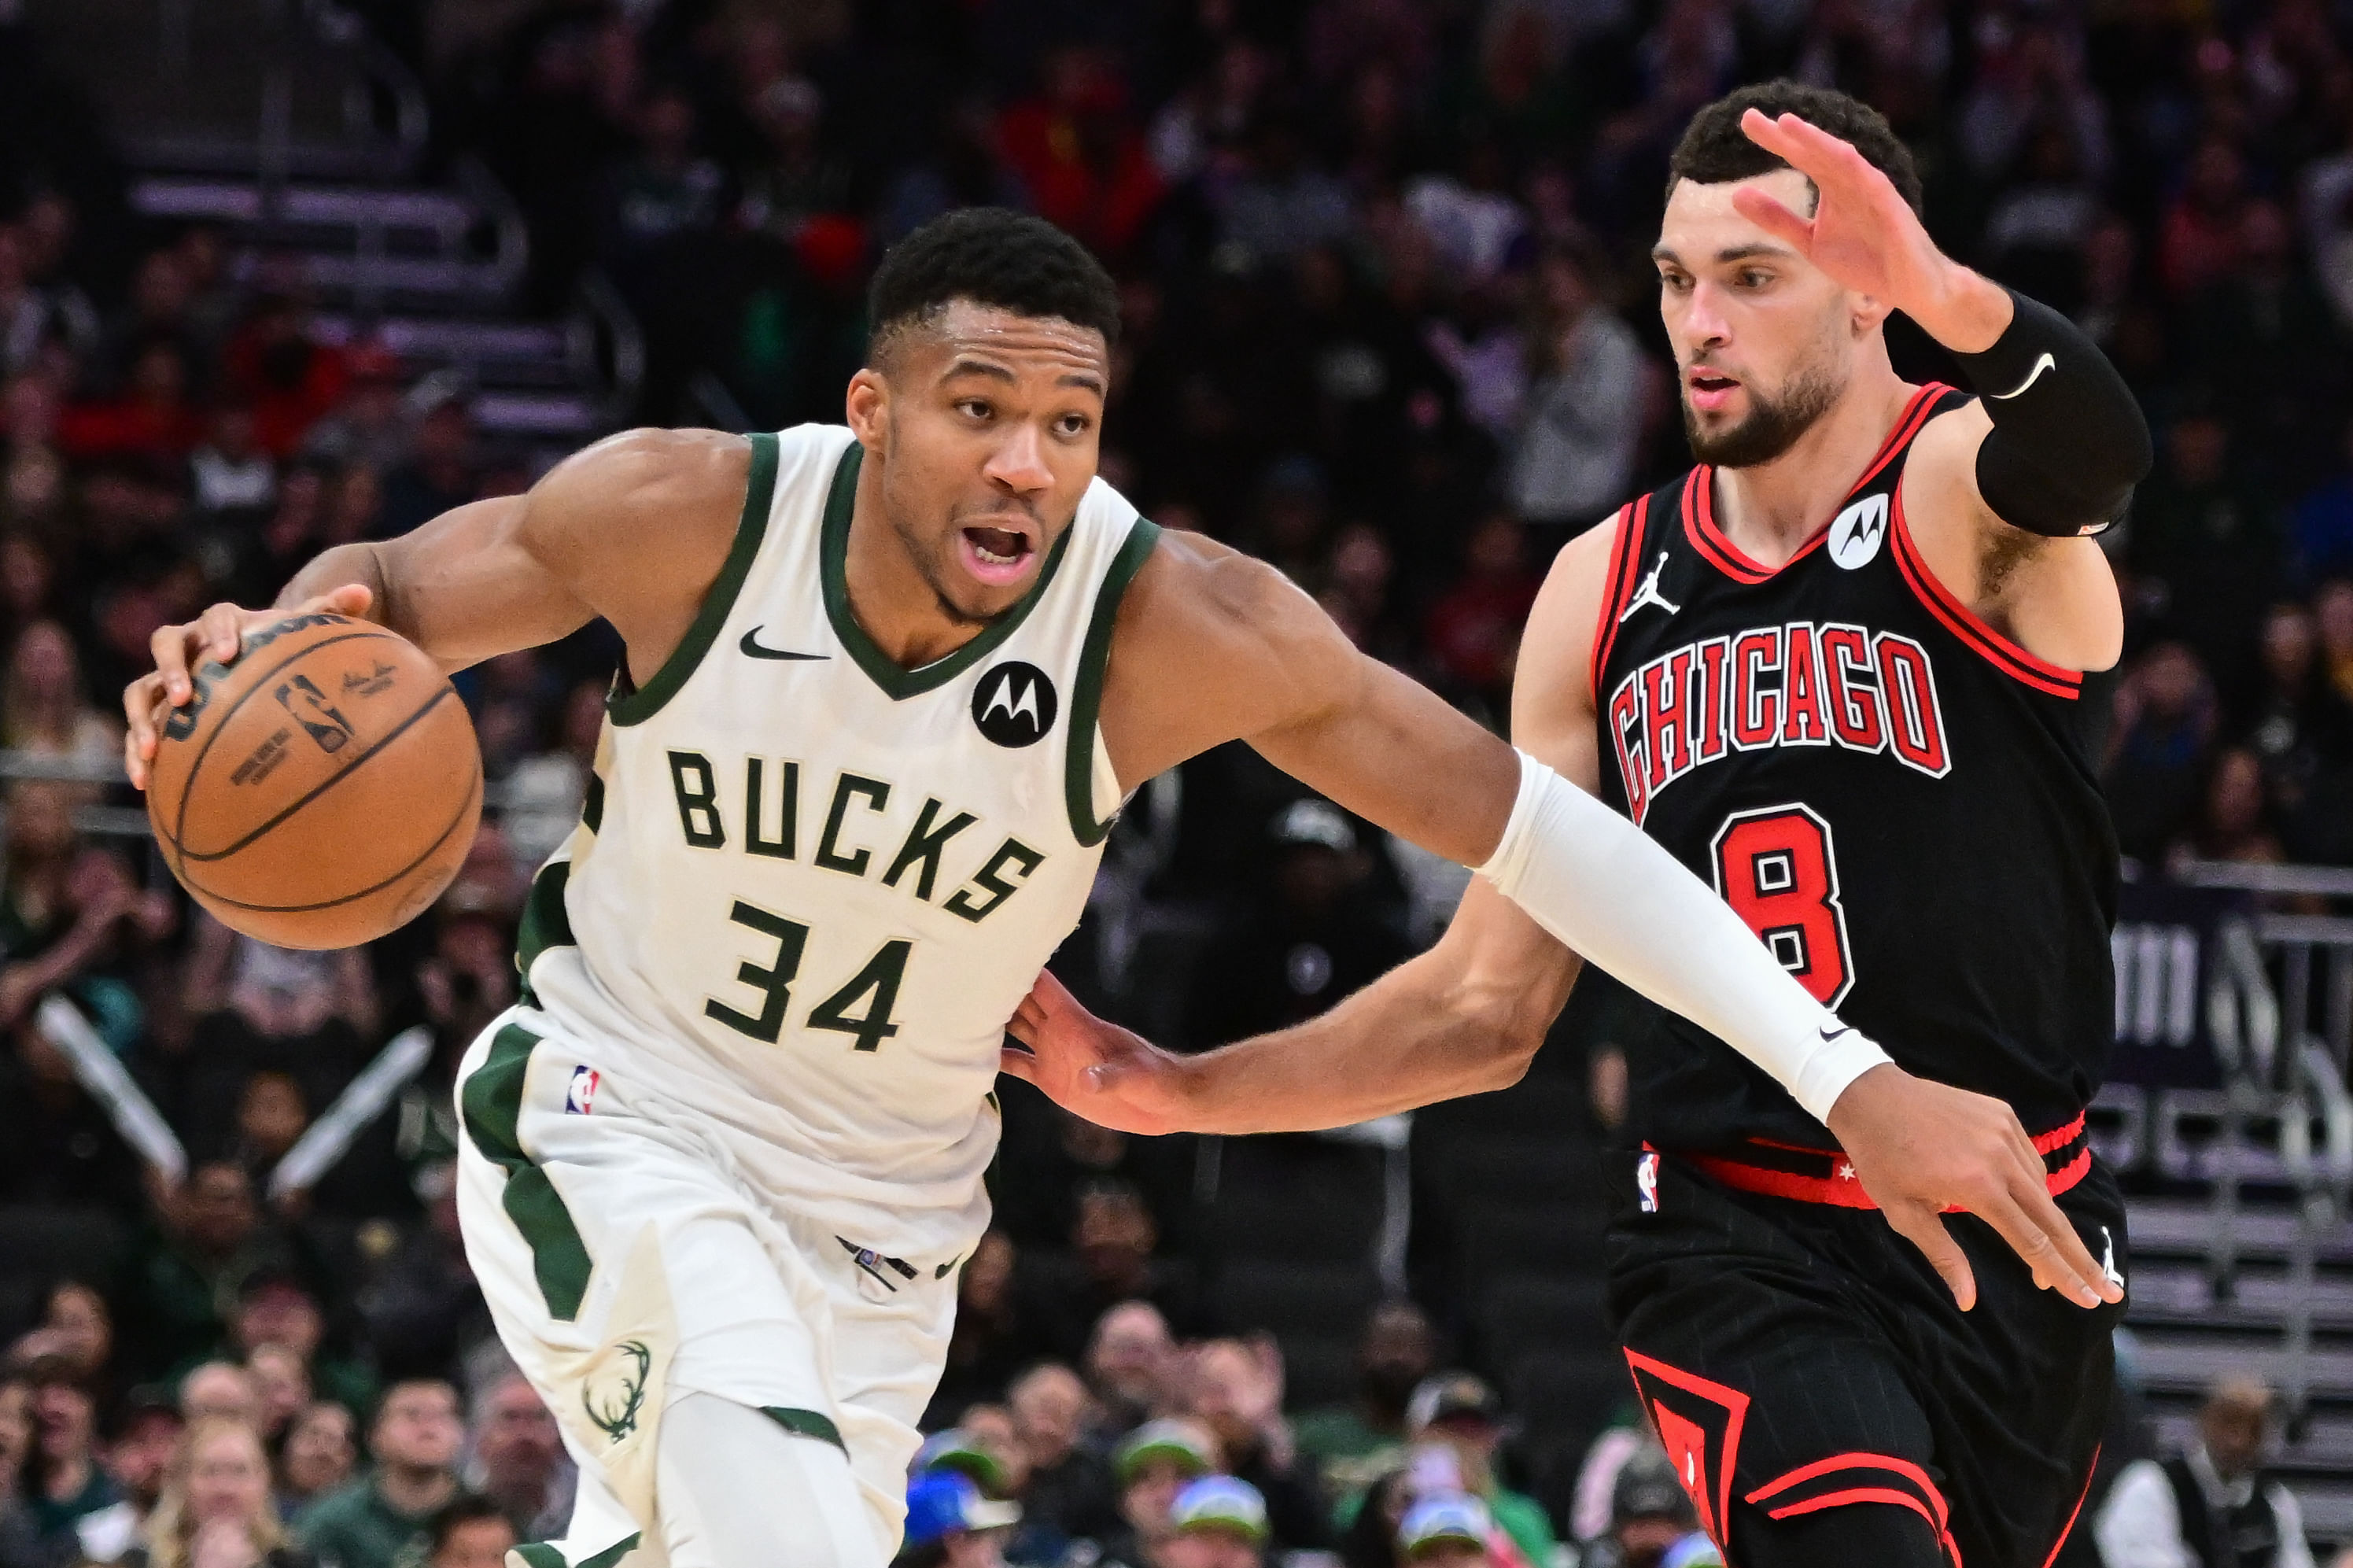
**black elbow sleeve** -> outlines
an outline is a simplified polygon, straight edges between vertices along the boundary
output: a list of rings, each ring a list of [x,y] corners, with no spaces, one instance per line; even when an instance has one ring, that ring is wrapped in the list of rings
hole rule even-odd
[[[2113,366],[2084,333],[2059,313],[2013,291],[2014,319],[1997,342],[1980,353],[1956,355],[1994,425],[1977,453],[1976,478],[1983,502],[2007,524],[2053,538],[2100,533],[2116,521],[2154,461],[2150,432],[2136,400]]]

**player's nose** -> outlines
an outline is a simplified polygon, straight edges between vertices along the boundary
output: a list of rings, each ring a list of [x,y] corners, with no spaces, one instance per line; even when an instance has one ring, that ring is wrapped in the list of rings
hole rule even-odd
[[[1033,494],[1048,489],[1053,481],[1052,471],[1046,460],[1043,434],[1026,421],[1009,425],[1005,438],[996,448],[985,471],[987,478],[1018,494]]]
[[[1723,292],[1712,281],[1703,280],[1694,284],[1687,299],[1682,320],[1683,334],[1693,348],[1716,347],[1729,343],[1731,335],[1730,319],[1725,310]]]

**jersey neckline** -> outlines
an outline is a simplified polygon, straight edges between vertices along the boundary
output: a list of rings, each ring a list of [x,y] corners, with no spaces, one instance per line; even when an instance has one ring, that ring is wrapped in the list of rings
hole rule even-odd
[[[860,625],[849,601],[846,579],[846,558],[863,445],[853,440],[839,460],[826,503],[820,539],[820,579],[824,606],[834,632],[859,668],[893,702],[931,692],[966,670],[1007,641],[1040,600],[1059,568],[1076,527],[1075,516],[1050,550],[1031,589],[1004,616],[962,647],[925,665],[909,671],[890,658]]]
[[[1713,482],[1715,465],[1700,464],[1691,471],[1683,498],[1683,517],[1688,539],[1702,556],[1724,574],[1746,587],[1765,583],[1822,546],[1840,511],[1873,481],[1926,424],[1940,397],[1954,388],[1931,381],[1914,392],[1871,461],[1822,524],[1778,568],[1757,562],[1730,539],[1716,522],[1713,508]]]

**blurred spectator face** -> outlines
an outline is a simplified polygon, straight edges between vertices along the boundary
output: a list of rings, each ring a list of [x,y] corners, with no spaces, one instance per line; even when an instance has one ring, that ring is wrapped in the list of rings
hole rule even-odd
[[[158,250],[148,255],[139,265],[132,284],[132,303],[142,321],[152,325],[167,325],[178,322],[187,310],[193,292],[189,273],[183,259],[173,250]]]
[[[1796,258],[1775,264],[1786,276],[1775,288],[1759,291],[1741,288],[1743,278],[1759,265],[1754,258],[1723,264],[1713,259],[1743,247],[1778,243],[1733,208],[1733,193],[1745,187],[1757,190],[1801,215],[1813,211],[1814,194],[1805,175],[1786,167],[1746,180],[1708,184],[1679,179],[1669,196],[1656,257],[1661,281],[1661,309],[1679,371],[1685,430],[1698,461],[1734,468],[1765,463],[1787,451],[1835,402],[1848,384],[1852,359],[1862,341],[1847,330],[1856,301],[1818,269]]]
[[[256,1073],[246,1085],[236,1117],[240,1139],[253,1153],[272,1164],[293,1146],[308,1125],[308,1109],[300,1087],[289,1075],[274,1072]]]
[[[37,542],[24,535],[11,535],[0,539],[0,603],[13,619],[23,620],[45,611],[54,582],[54,568],[47,552]]]
[[[1036,1368],[1014,1383],[1008,1395],[1009,1410],[1030,1467],[1046,1469],[1060,1463],[1076,1446],[1088,1402],[1084,1384],[1069,1368],[1055,1363]]]
[[[1094,1189],[1082,1193],[1074,1226],[1073,1245],[1083,1266],[1097,1279],[1121,1286],[1141,1283],[1147,1274],[1157,1238],[1155,1226],[1138,1192],[1124,1186]]]
[[[53,1349],[82,1377],[95,1377],[107,1364],[112,1351],[111,1317],[102,1298],[90,1287],[77,1282],[65,1282],[51,1291],[42,1326]]]
[[[293,1422],[287,1434],[282,1457],[285,1483],[290,1492],[305,1498],[320,1495],[341,1485],[349,1478],[356,1462],[354,1423],[349,1412],[337,1403],[314,1403]]]
[[[984,1234],[965,1266],[959,1281],[959,1302],[974,1310],[993,1311],[1007,1304],[1010,1298],[1016,1256],[1013,1243],[1002,1232],[991,1231]]]
[[[49,780],[21,780],[11,785],[6,793],[5,840],[10,861],[22,866],[61,859],[72,852],[78,842],[72,815],[76,799],[75,791],[64,783]]]
[[[294,1351],[279,1344],[263,1344],[249,1355],[247,1367],[255,1387],[261,1417],[259,1426],[267,1437],[283,1433],[290,1422],[311,1403],[311,1384],[304,1361]]]
[[[2286,604],[2275,606],[2266,617],[2260,643],[2264,672],[2274,685],[2294,691],[2301,688],[2309,677],[2317,646],[2316,630],[2312,613],[2300,605]]]
[[[195,1368],[184,1378],[180,1391],[180,1413],[190,1426],[207,1420],[221,1420],[258,1425],[260,1399],[250,1376],[242,1367],[224,1361],[211,1361]]]
[[[187,1502],[190,1523],[198,1526],[217,1520],[247,1520],[261,1517],[269,1507],[269,1470],[260,1439],[251,1427],[231,1421],[213,1421],[193,1427],[187,1440]]]
[[[1415,1387],[1434,1370],[1435,1335],[1428,1318],[1419,1307],[1409,1301],[1388,1302],[1377,1309],[1366,1328],[1358,1356],[1360,1380],[1375,1400],[1401,1411]]]
[[[429,1568],[503,1568],[508,1552],[518,1543],[515,1530],[503,1517],[492,1516],[466,1520],[454,1526],[428,1559]]]
[[[2269,1436],[2273,1401],[2270,1390],[2260,1383],[2233,1379],[2214,1390],[2200,1413],[2199,1432],[2218,1475],[2226,1481],[2252,1473],[2260,1465]]]
[[[75,1460],[90,1456],[95,1444],[95,1402],[86,1387],[73,1380],[60,1364],[56,1375],[41,1377],[34,1391],[33,1414],[40,1453],[52,1462]]]
[[[26,704],[47,710],[80,703],[78,657],[69,636],[55,621],[42,620],[26,628],[11,654],[6,684],[12,710]]]
[[[280,478],[277,506],[264,530],[264,543],[272,553],[283,556],[301,553],[321,530],[325,490],[325,478],[316,467],[305,465],[291,468]]]
[[[1028,1452],[1019,1438],[1015,1418],[1004,1405],[982,1404],[967,1409],[957,1425],[970,1441],[997,1462],[1003,1475],[1002,1494],[1012,1499],[1023,1496],[1029,1483],[1030,1467]]]
[[[1167,1388],[1176,1348],[1165,1317],[1148,1303],[1131,1301],[1113,1307],[1099,1320],[1088,1354],[1089,1373],[1096,1385],[1111,1395],[1146,1410],[1159,1407]]]
[[[385,1394],[372,1433],[371,1450],[379,1462],[402,1468],[448,1470],[454,1465],[465,1437],[455,1393],[446,1383],[425,1381],[396,1384]]]
[[[1161,1549],[1161,1561],[1169,1568],[1260,1568],[1265,1560],[1260,1546],[1240,1531],[1219,1528],[1195,1528],[1182,1531],[1171,1537]]]
[[[2264,800],[2261,763],[2254,754],[2238,747],[2226,749],[2218,758],[2211,779],[2206,804],[2208,830],[2212,838],[2224,844],[2254,834],[2262,829]]]
[[[533,1486],[544,1486],[563,1454],[556,1422],[527,1379],[518,1373],[501,1378],[483,1404],[474,1444],[491,1489],[501,1495],[526,1492]]]
[[[107,1450],[106,1467],[120,1487],[142,1506],[151,1506],[162,1489],[185,1431],[177,1414],[169,1410],[148,1410],[132,1418]]]
[[[1155,1540],[1167,1535],[1170,1508],[1177,1494],[1201,1472],[1176,1457],[1155,1456],[1140,1463],[1122,1490],[1120,1507],[1123,1519],[1144,1538]]]
[[[2202,689],[2202,673],[2194,653],[2180,642],[2167,642],[2153,649],[2145,656],[2138,683],[2150,715],[2168,721],[2177,721],[2189,715],[2197,704]]]
[[[198,1167],[188,1181],[183,1205],[183,1230],[188,1240],[202,1251],[217,1254],[234,1253],[248,1241],[259,1222],[250,1181],[239,1166],[225,1161],[213,1161]]]
[[[375,470],[364,464],[352,464],[338,478],[323,531],[325,543],[335,544],[364,541],[374,537],[382,510],[382,488]]]
[[[7,456],[4,484],[5,511],[13,518],[26,520],[49,519],[64,505],[66,470],[57,453],[46,447],[21,446]],[[12,609],[21,605],[36,611],[46,608],[47,577],[40,579],[40,594],[21,599],[22,583],[7,577],[11,563],[0,560],[0,593],[5,593]]]

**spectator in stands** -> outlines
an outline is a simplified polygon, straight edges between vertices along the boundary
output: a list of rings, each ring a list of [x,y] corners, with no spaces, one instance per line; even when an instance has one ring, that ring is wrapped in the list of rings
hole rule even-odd
[[[2169,868],[2195,859],[2264,864],[2284,862],[2285,854],[2269,818],[2260,758],[2243,747],[2226,747],[2215,755],[2208,774],[2200,813],[2189,831],[2168,849]]]
[[[932,1407],[942,1414],[957,1412],[976,1401],[997,1396],[1019,1369],[1036,1359],[1049,1345],[1033,1307],[1020,1299],[1014,1244],[1001,1230],[987,1232],[963,1266],[957,1284],[957,1308],[942,1379]]]
[[[73,1542],[79,1521],[121,1501],[121,1492],[100,1462],[98,1448],[97,1403],[91,1389],[62,1357],[49,1356],[35,1361],[29,1368],[35,1432],[31,1471],[36,1483],[28,1494],[41,1536],[54,1542]]]
[[[1170,1507],[1170,1532],[1151,1568],[1262,1568],[1271,1536],[1267,1501],[1250,1483],[1228,1475],[1213,1475],[1194,1481],[1178,1493]]]
[[[2343,861],[2353,849],[2348,818],[2353,816],[2353,707],[2337,691],[2322,664],[2314,614],[2301,603],[2275,604],[2264,618],[2261,636],[2262,686],[2250,706],[2242,738],[2262,764],[2268,812],[2281,831],[2286,853],[2300,861]]]
[[[282,1344],[263,1343],[247,1355],[246,1366],[256,1390],[260,1417],[256,1426],[268,1447],[278,1447],[293,1419],[313,1403],[313,1389],[308,1366],[301,1355]]]
[[[1097,1538],[1117,1527],[1114,1479],[1109,1465],[1097,1450],[1081,1442],[1089,1400],[1085,1385],[1067,1365],[1051,1361],[1039,1364],[1014,1380],[1008,1393],[1008,1404],[1029,1478],[1019,1500],[1029,1521],[1055,1528],[1070,1538]]]
[[[365,1475],[312,1504],[296,1520],[296,1533],[324,1568],[401,1568],[404,1555],[425,1551],[433,1515],[459,1491],[455,1468],[465,1436],[456,1391],[445,1381],[420,1379],[394,1383],[385,1391],[370,1431],[371,1468]]]
[[[1475,1497],[1465,1493],[1437,1492],[1416,1500],[1395,1527],[1397,1560],[1410,1568],[1492,1568],[1496,1560],[1489,1551],[1489,1540],[1495,1528],[1484,1505]]]
[[[1182,1400],[1180,1359],[1166,1319],[1157,1308],[1145,1301],[1127,1301],[1108,1309],[1098,1321],[1089,1340],[1085,1363],[1095,1406],[1095,1422],[1098,1432],[1113,1439],[1145,1421],[1176,1410]]]
[[[181,347],[168,339],[157,338],[139,347],[120,396],[69,406],[58,418],[58,447],[68,457],[81,461],[114,458],[137,458],[169,463],[183,461],[205,437],[205,420],[191,395],[192,372]]]
[[[185,1431],[176,1405],[164,1388],[150,1385],[132,1391],[114,1410],[102,1460],[121,1498],[114,1506],[84,1517],[76,1527],[81,1554],[93,1563],[113,1563],[124,1557],[142,1540]]]
[[[564,1534],[570,1515],[576,1474],[564,1448],[555,1420],[526,1377],[511,1368],[489,1381],[474,1402],[469,1481],[475,1490],[501,1509],[519,1540],[545,1541]]]
[[[1281,1351],[1271,1335],[1261,1333],[1249,1337],[1211,1340],[1192,1349],[1189,1412],[1217,1437],[1226,1474],[1248,1485],[1261,1499],[1267,1534],[1279,1549],[1295,1550],[1323,1547],[1329,1541],[1329,1510],[1314,1467],[1301,1458],[1290,1425],[1282,1414],[1284,1371]]]
[[[1501,1400],[1482,1378],[1459,1371],[1429,1379],[1418,1387],[1408,1407],[1407,1430],[1409,1441],[1444,1443],[1455,1455],[1464,1490],[1482,1499],[1495,1525],[1510,1537],[1531,1564],[1549,1563],[1556,1542],[1544,1507],[1533,1498],[1504,1487],[1497,1467],[1507,1429]]]
[[[236,1362],[211,1360],[191,1369],[180,1382],[177,1409],[187,1425],[208,1420],[233,1421],[259,1428],[260,1414],[260,1397],[250,1372]]]
[[[206,439],[189,457],[194,487],[194,502],[197,511],[235,523],[267,513],[274,498],[277,481],[277,464],[258,444],[252,408],[229,402],[216,407],[210,417]]]
[[[0,733],[10,749],[103,768],[116,764],[121,750],[121,725],[90,705],[85,696],[79,654],[69,633],[55,620],[39,620],[21,630],[9,653],[5,690],[0,690]]]
[[[2305,584],[2353,574],[2353,420],[2348,420],[2341,433],[2336,471],[2303,497],[2295,508],[2291,529],[2296,577]]]
[[[1320,1468],[1327,1494],[1336,1502],[1362,1494],[1374,1480],[1398,1465],[1405,1446],[1408,1407],[1415,1389],[1435,1370],[1436,1331],[1426,1313],[1412,1301],[1398,1298],[1377,1306],[1366,1323],[1356,1351],[1358,1394],[1355,1404],[1310,1412],[1296,1423],[1299,1449]]]
[[[2234,452],[2233,432],[2206,389],[2185,396],[2183,410],[2165,431],[2157,469],[2135,496],[2126,554],[2130,568],[2165,609],[2166,623],[2192,646],[2228,692],[2237,692],[2250,673],[2246,632],[2277,592],[2285,566],[2284,531],[2265,483]]]
[[[2153,863],[2193,819],[2210,747],[2221,720],[2217,694],[2196,654],[2180,641],[2158,642],[2129,667],[2117,685],[2104,779],[2120,844],[2125,853]]]
[[[287,1241],[260,1213],[249,1176],[234,1161],[215,1160],[195,1165],[180,1187],[162,1192],[157,1207],[155,1234],[142,1248],[128,1314],[137,1324],[147,1367],[172,1370],[214,1351],[228,1340],[229,1326],[222,1318],[222,1304],[235,1302],[237,1287],[266,1263],[281,1266],[291,1261]],[[257,1419],[258,1410],[250,1404],[241,1413],[248,1422]]]
[[[0,1367],[0,1568],[46,1568],[52,1554],[42,1541],[39,1522],[33,1510],[35,1493],[32,1468],[35,1425],[32,1414],[33,1390],[31,1380],[20,1367]]]
[[[1219,1469],[1216,1440],[1205,1427],[1188,1419],[1167,1417],[1148,1422],[1127,1436],[1113,1453],[1113,1462],[1119,1487],[1121,1527],[1102,1542],[1107,1558],[1137,1568],[1163,1568],[1160,1553],[1172,1531],[1171,1510],[1176,1497],[1190,1483]]]
[[[384,1261],[358,1304],[383,1372],[387,1377],[451,1375],[470,1351],[493,1337],[488,1312],[460,1245],[456,1207],[456,1165],[445,1155],[427,1161],[416,1171],[415,1183],[425,1208],[424,1223],[412,1227],[401,1247]]]
[[[1525,528],[1512,512],[1498,510],[1482,519],[1465,542],[1463,576],[1430,608],[1424,633],[1439,688],[1460,701],[1481,704],[1487,714],[1498,716],[1507,711],[1509,686],[1520,633],[1542,579],[1528,567]]]
[[[308,1383],[324,1398],[335,1400],[351,1409],[367,1408],[375,1400],[376,1382],[364,1364],[325,1351],[326,1322],[321,1304],[302,1272],[279,1264],[258,1268],[239,1281],[229,1333],[229,1346],[249,1361],[267,1347],[280,1347],[296,1357]]]
[[[389,473],[407,460],[411,450],[410,417],[405,402],[400,359],[390,348],[373,341],[354,346],[347,355],[349,379],[345,395],[332,411],[310,427],[300,451],[302,457],[343,471],[360,466],[378,474]]]
[[[1600,289],[1600,258],[1588,245],[1557,241],[1545,249],[1531,284],[1531,313],[1524,344],[1529,387],[1510,460],[1508,492],[1512,503],[1528,523],[1578,532],[1604,517],[1627,497],[1646,406],[1646,387],[1651,375],[1633,330],[1607,304]]]
[[[522,1539],[509,1514],[492,1499],[463,1493],[436,1512],[427,1532],[428,1544],[421,1568],[503,1568],[509,1553]]]
[[[270,1499],[269,1463],[259,1437],[250,1426],[234,1421],[209,1419],[192,1425],[183,1441],[179,1457],[150,1521],[145,1550],[126,1559],[129,1568],[313,1568],[314,1556],[289,1542]]]
[[[2251,1378],[2232,1377],[2215,1384],[2200,1410],[2196,1435],[2185,1449],[2164,1460],[2138,1459],[2120,1472],[2094,1520],[2094,1534],[2105,1568],[2179,1568],[2202,1563],[2245,1564],[2247,1568],[2313,1568],[2295,1495],[2262,1469],[2275,1420],[2275,1396],[2266,1385]]]
[[[94,1388],[103,1387],[113,1372],[114,1334],[111,1312],[100,1290],[83,1280],[66,1278],[52,1284],[47,1292],[38,1333],[42,1353],[56,1355],[75,1375]]]
[[[271,457],[282,460],[296,452],[311,426],[339,404],[348,382],[348,369],[342,351],[316,339],[311,313],[290,293],[273,292],[258,297],[247,319],[227,345],[222,361],[226,395],[251,408],[256,442]]]
[[[1651,1447],[1637,1455],[1620,1469],[1612,1491],[1611,1517],[1609,1533],[1599,1542],[1586,1543],[1583,1561],[1593,1568],[1660,1568],[1668,1554],[1695,1529],[1691,1502],[1665,1453]]]
[[[280,1453],[277,1489],[281,1513],[290,1520],[309,1504],[348,1483],[356,1466],[355,1423],[351,1412],[339,1403],[317,1401],[290,1424]]]
[[[426,384],[417,403],[414,430],[406,461],[384,473],[376,537],[402,535],[443,512],[476,498],[480,480],[476,457],[471,397],[466,387],[456,380],[445,379]]]
[[[0,948],[6,956],[0,972],[0,1028],[21,1024],[49,991],[78,988],[86,1005],[93,990],[107,991],[107,1001],[135,1004],[135,998],[98,984],[99,969],[128,942],[157,938],[169,932],[176,914],[169,896],[141,890],[116,853],[87,843],[75,825],[72,813],[88,797],[82,788],[48,780],[19,780],[6,789],[5,888],[0,890]]]
[[[2337,577],[2322,584],[2314,597],[2314,614],[2323,674],[2340,700],[2353,705],[2353,578]]]
[[[1155,1308],[1173,1333],[1198,1333],[1208,1320],[1191,1261],[1159,1257],[1157,1224],[1140,1191],[1131,1182],[1115,1178],[1097,1178],[1081,1186],[1071,1235],[1071,1261],[1043,1296],[1057,1318],[1049,1331],[1051,1344],[1069,1354],[1084,1343],[1090,1328],[1124,1303],[1145,1302]]]
[[[910,1480],[902,1542],[892,1568],[1005,1568],[1001,1544],[1003,1532],[1020,1517],[1017,1505],[986,1499],[969,1478],[955,1470],[920,1471]]]

